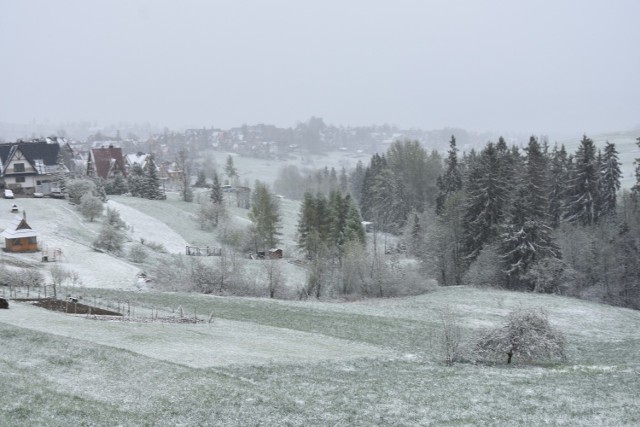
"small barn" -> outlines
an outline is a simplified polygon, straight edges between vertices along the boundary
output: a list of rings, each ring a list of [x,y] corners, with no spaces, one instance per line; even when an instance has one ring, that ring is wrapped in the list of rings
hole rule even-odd
[[[271,259],[279,259],[283,258],[283,250],[279,248],[273,248],[268,251],[269,257]]]
[[[13,220],[1,234],[5,240],[5,251],[10,252],[36,252],[38,249],[36,232],[30,227],[26,221],[26,216],[22,216],[17,215]]]

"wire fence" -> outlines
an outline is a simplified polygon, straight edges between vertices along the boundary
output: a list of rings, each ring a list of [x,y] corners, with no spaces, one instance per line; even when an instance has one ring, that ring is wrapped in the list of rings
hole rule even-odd
[[[213,323],[214,319],[213,312],[208,316],[204,313],[198,313],[196,308],[190,309],[181,305],[173,309],[169,309],[139,302],[135,304],[128,300],[110,298],[84,292],[73,287],[65,287],[49,285],[35,286],[22,286],[2,285],[0,289],[0,296],[8,300],[33,303],[31,304],[51,310],[74,315],[84,315],[89,318],[100,320],[115,320],[139,322],[186,323]]]

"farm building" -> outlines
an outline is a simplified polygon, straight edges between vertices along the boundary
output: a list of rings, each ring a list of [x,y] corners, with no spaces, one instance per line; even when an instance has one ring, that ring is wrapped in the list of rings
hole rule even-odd
[[[38,249],[36,232],[30,227],[26,221],[26,217],[22,217],[18,215],[13,220],[1,234],[5,239],[5,251],[10,252],[36,252]]]

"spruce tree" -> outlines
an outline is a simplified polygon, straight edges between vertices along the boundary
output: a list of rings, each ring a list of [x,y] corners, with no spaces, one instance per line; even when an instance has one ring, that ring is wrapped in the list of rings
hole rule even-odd
[[[144,188],[145,184],[144,172],[141,166],[136,162],[131,169],[130,173],[127,177],[127,185],[129,189],[131,196],[136,197],[143,197]]]
[[[215,204],[222,205],[224,196],[217,172],[214,172],[213,178],[213,182],[211,191],[210,196],[211,201]]]
[[[351,242],[356,242],[364,246],[366,241],[366,235],[358,209],[353,199],[348,194],[345,199],[345,202],[347,206],[347,215],[343,233],[345,237],[345,245]]]
[[[510,185],[502,174],[502,166],[495,145],[490,142],[481,153],[479,159],[471,167],[467,183],[467,198],[464,210],[464,251],[467,261],[473,261],[478,256],[483,246],[494,241],[499,234],[499,227],[505,216],[504,210],[509,193]]]
[[[447,197],[451,194],[461,189],[463,184],[462,175],[459,165],[458,166],[456,141],[455,136],[451,135],[450,146],[447,159],[445,160],[446,168],[444,174],[439,177],[437,181],[438,193],[436,200],[436,212],[439,216],[442,214]]]
[[[363,180],[360,202],[360,207],[362,216],[365,220],[372,221],[374,220],[375,212],[376,208],[375,203],[376,192],[375,185],[378,178],[382,171],[388,169],[385,157],[376,153],[371,159],[369,165],[365,170]]]
[[[356,167],[351,173],[349,177],[349,187],[350,193],[357,202],[360,203],[362,195],[363,188],[363,184],[365,172],[365,168],[361,160],[359,160],[356,165]]]
[[[584,135],[575,157],[575,162],[568,192],[568,203],[565,218],[568,222],[586,225],[591,225],[597,223],[597,208],[599,193],[599,173],[597,164],[596,151],[594,143],[591,139]]]
[[[149,155],[145,164],[144,171],[145,179],[146,183],[145,188],[145,198],[156,200],[162,200],[166,198],[166,197],[161,187],[160,180],[158,176],[155,161],[153,155]]]
[[[300,210],[297,227],[297,238],[298,246],[306,252],[306,257],[311,260],[315,254],[316,246],[318,235],[313,233],[317,231],[317,222],[316,201],[312,194],[306,191]]]
[[[257,181],[253,192],[251,209],[249,213],[249,219],[255,224],[257,236],[259,240],[257,243],[264,249],[273,248],[279,243],[281,217],[279,204],[277,200],[269,190],[266,184]]]
[[[549,171],[549,195],[548,199],[549,215],[549,225],[555,229],[559,226],[563,217],[565,209],[565,199],[568,189],[567,184],[569,180],[569,160],[564,145],[559,148],[555,146],[551,154],[551,158]]]
[[[618,153],[615,147],[615,144],[607,142],[600,166],[600,178],[599,217],[606,220],[611,220],[615,218],[617,206],[617,194],[621,186],[620,182],[621,174],[620,163],[618,159]]]
[[[531,137],[527,148],[526,169],[519,186],[510,211],[510,215],[501,236],[499,249],[503,262],[503,270],[506,275],[506,283],[509,288],[518,289],[526,288],[532,290],[532,286],[524,280],[524,275],[536,261],[549,257],[559,258],[559,251],[551,236],[551,229],[548,225],[547,218],[548,209],[547,205],[546,160],[541,148],[535,137]]]

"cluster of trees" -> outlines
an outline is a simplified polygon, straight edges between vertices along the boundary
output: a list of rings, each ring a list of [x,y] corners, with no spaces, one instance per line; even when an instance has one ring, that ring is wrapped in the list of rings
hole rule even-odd
[[[489,143],[478,153],[472,152],[458,159],[455,138],[451,140],[449,153],[443,174],[438,179],[438,192],[435,209],[437,217],[425,234],[425,259],[444,285],[467,283],[546,292],[563,292],[588,297],[599,289],[599,299],[635,307],[639,302],[638,283],[640,276],[630,260],[638,254],[640,233],[637,210],[633,195],[623,195],[622,201],[618,199],[621,173],[615,144],[607,143],[603,152],[597,150],[592,140],[585,135],[574,155],[568,155],[564,147],[551,148],[532,137],[523,152],[515,147],[508,147],[502,138],[496,143]],[[592,244],[576,246],[575,241]]]
[[[328,257],[333,258],[341,262],[347,245],[357,244],[364,247],[365,241],[365,233],[357,206],[350,195],[343,196],[341,192],[335,191],[330,194],[328,200],[323,194],[319,193],[315,196],[310,193],[305,194],[300,213],[297,230],[299,247],[304,250],[307,258],[312,259],[319,257]]]
[[[399,141],[392,144],[386,154],[375,154],[366,168],[362,169],[357,167],[352,176],[352,186],[355,190],[354,195],[359,203],[362,217],[366,220],[374,223],[377,229],[398,234],[404,227],[411,212],[422,213],[428,207],[435,203],[438,192],[436,185],[437,178],[442,172],[442,159],[436,150],[428,154],[417,141]]]
[[[332,296],[355,297],[367,296],[372,297],[386,297],[420,293],[426,291],[430,286],[418,273],[415,265],[408,264],[402,265],[397,256],[385,256],[375,244],[375,233],[373,245],[367,248],[366,235],[356,203],[350,194],[344,195],[339,191],[334,191],[327,197],[320,193],[314,195],[306,193],[300,210],[297,231],[298,246],[304,251],[307,261],[307,271],[306,286],[301,289],[299,298]]]
[[[128,192],[134,197],[139,197],[154,200],[162,200],[167,199],[162,187],[157,173],[156,166],[151,155],[143,168],[138,164],[134,164],[127,177],[127,182]],[[114,180],[118,180],[117,176]]]

